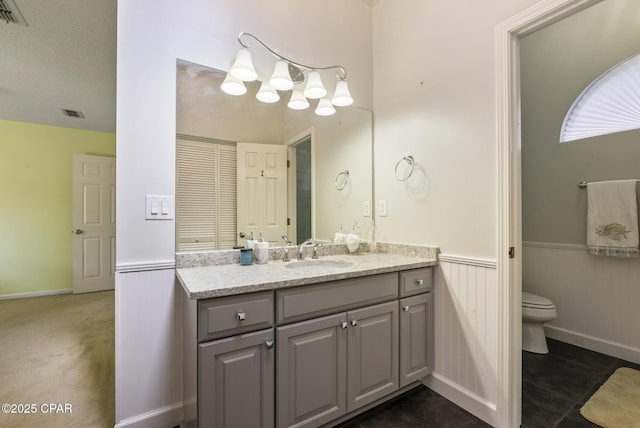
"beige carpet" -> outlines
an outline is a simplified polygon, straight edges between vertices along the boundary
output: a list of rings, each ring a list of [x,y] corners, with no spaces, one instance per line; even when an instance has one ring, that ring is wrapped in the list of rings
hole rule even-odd
[[[114,356],[114,291],[73,295],[62,295],[0,301],[0,403],[3,407],[0,417],[0,427],[44,427],[48,428],[67,427],[113,427],[115,419]],[[34,413],[27,414],[6,413],[5,404],[15,404],[11,410],[24,412],[26,407]]]
[[[595,393],[580,410],[582,416],[601,427],[610,428],[640,428],[640,371],[624,367],[618,369]]]

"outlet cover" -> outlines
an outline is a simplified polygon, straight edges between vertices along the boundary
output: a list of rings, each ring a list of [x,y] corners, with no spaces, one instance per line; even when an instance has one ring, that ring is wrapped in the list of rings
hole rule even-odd
[[[387,201],[385,200],[380,200],[379,203],[379,213],[380,217],[386,217],[387,215]]]

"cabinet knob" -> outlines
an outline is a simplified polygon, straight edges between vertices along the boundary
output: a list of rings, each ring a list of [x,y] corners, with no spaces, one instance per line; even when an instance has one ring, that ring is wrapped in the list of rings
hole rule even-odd
[[[418,279],[417,278],[416,283],[421,286],[424,284],[424,280],[420,279]]]
[[[274,346],[274,341],[272,340],[266,340],[264,344],[265,348],[268,349],[272,349]]]
[[[351,325],[353,326],[357,326],[357,319],[356,321],[355,319],[351,321]]]
[[[236,316],[238,321],[244,321],[246,318],[246,313],[244,312],[237,312]]]
[[[408,312],[410,308],[409,306],[403,306],[403,308],[402,308],[404,312]]]
[[[344,320],[341,324],[341,328],[344,329],[346,329],[348,325],[346,321],[345,323]]]

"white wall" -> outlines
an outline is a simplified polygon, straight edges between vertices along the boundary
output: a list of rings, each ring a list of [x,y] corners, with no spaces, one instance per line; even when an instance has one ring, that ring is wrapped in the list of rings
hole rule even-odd
[[[144,221],[144,194],[175,194],[176,59],[180,58],[219,69],[227,69],[239,47],[236,39],[241,30],[254,33],[283,55],[301,62],[322,65],[343,64],[349,72],[349,84],[356,106],[372,109],[372,80],[371,9],[365,2],[334,0],[320,2],[288,0],[250,1],[221,0],[217,1],[197,0],[179,3],[153,0],[118,1],[117,116],[117,219],[117,292],[120,297],[116,303],[117,330],[116,417],[118,426],[171,426],[170,421],[177,423],[176,399],[180,393],[174,390],[181,371],[179,347],[169,345],[177,342],[175,327],[164,321],[155,325],[151,319],[138,323],[156,312],[150,308],[176,308],[175,287],[171,266],[174,260],[174,223],[170,221]],[[165,269],[170,274],[154,273],[153,269]]]
[[[375,177],[376,200],[387,200],[388,217],[377,219],[382,240],[439,245],[444,253],[494,259],[496,251],[496,192],[495,25],[537,2],[533,0],[486,2],[471,0],[381,0],[374,9],[374,51]],[[394,169],[396,162],[405,155],[413,155],[422,173],[417,172],[407,184],[395,180]]]

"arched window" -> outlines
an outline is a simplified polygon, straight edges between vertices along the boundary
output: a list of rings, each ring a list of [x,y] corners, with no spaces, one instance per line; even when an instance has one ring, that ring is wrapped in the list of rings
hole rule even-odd
[[[560,143],[596,136],[631,130],[640,128],[640,52],[619,63],[595,79],[580,95],[574,102],[565,117],[560,134]]]

